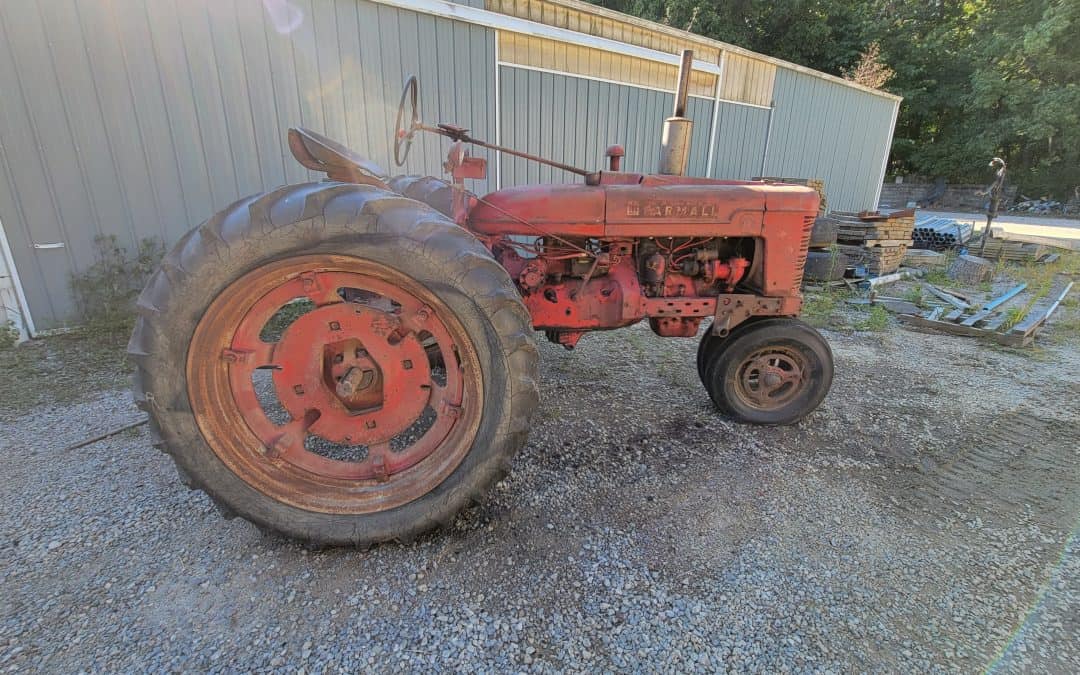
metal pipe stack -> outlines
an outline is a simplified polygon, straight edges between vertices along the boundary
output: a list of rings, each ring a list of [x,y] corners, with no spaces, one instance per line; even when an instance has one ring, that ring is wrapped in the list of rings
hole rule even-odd
[[[912,236],[915,248],[940,251],[965,244],[973,235],[973,223],[958,221],[953,219],[933,216],[918,216],[916,220]]]

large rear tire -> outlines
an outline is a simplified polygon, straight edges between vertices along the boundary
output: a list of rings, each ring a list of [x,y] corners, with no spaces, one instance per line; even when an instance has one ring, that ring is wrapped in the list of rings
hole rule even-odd
[[[326,182],[292,186],[237,202],[180,239],[138,299],[139,317],[128,350],[136,364],[135,401],[150,414],[156,444],[171,455],[185,484],[205,491],[222,509],[280,533],[319,544],[358,545],[408,539],[447,521],[507,472],[513,455],[524,443],[537,398],[537,355],[528,314],[507,274],[475,237],[426,205],[370,186]]]

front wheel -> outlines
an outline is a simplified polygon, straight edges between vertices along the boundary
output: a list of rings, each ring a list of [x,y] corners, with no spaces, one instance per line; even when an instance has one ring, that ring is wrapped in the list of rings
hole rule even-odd
[[[160,445],[173,457],[185,482],[206,492],[225,510],[284,534],[322,544],[364,544],[408,538],[446,521],[507,471],[512,455],[522,446],[536,399],[536,352],[528,316],[509,278],[477,239],[428,207],[369,186],[324,183],[295,186],[239,202],[180,240],[140,298],[140,316],[129,348],[137,364],[136,399],[150,414]]]
[[[712,400],[720,411],[741,422],[766,425],[782,425],[797,422],[818,407],[830,389],[834,371],[833,357],[829,345],[817,331],[798,320],[789,318],[772,318],[749,324],[720,341],[708,343],[703,356],[703,381]]]

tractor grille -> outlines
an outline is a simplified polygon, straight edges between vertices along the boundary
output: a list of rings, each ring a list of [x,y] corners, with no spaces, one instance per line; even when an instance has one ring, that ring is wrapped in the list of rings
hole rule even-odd
[[[812,230],[817,216],[815,215],[804,216],[804,231],[795,265],[796,271],[793,285],[797,292],[801,292],[803,277]]]

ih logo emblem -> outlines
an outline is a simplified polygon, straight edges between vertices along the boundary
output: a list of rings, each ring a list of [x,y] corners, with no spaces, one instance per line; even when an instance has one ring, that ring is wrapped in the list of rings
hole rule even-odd
[[[715,203],[694,201],[632,200],[627,202],[626,216],[636,218],[673,218],[677,219],[712,218],[716,216],[717,209]]]

